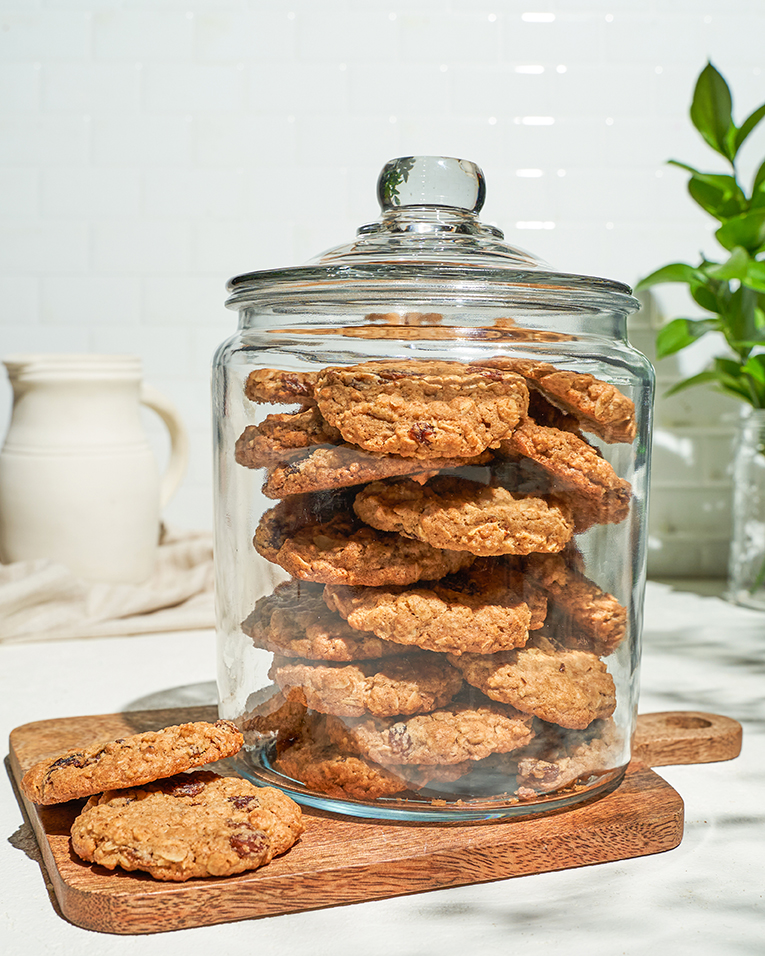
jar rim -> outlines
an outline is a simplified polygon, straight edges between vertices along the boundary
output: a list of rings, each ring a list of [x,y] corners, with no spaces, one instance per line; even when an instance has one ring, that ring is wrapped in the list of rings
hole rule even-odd
[[[381,262],[360,265],[302,266],[250,272],[232,277],[225,286],[231,294],[225,303],[228,308],[237,309],[286,296],[290,298],[299,296],[308,301],[336,295],[357,285],[359,294],[368,292],[371,302],[375,287],[387,294],[404,295],[409,293],[419,298],[428,297],[436,290],[452,296],[457,292],[461,298],[477,297],[488,300],[497,296],[497,304],[505,308],[519,302],[537,302],[577,312],[592,310],[630,314],[640,309],[640,302],[633,296],[630,286],[617,281],[598,277],[529,269],[492,269],[429,263],[426,270],[421,265]]]

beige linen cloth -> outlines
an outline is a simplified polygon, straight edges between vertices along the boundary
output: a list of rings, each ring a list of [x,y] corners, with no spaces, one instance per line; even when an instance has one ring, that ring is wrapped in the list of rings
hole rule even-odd
[[[176,630],[214,627],[212,537],[209,532],[175,532],[164,530],[154,570],[149,580],[139,585],[116,585],[83,581],[62,565],[43,559],[0,565],[0,643],[62,639],[129,635]]]

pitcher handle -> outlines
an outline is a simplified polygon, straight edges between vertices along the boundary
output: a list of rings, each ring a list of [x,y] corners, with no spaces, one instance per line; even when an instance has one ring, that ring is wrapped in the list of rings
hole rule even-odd
[[[161,481],[160,492],[160,502],[162,509],[168,503],[178,488],[187,468],[189,451],[188,433],[175,406],[157,390],[148,384],[142,383],[140,391],[140,402],[160,415],[168,430],[171,444],[169,460]]]

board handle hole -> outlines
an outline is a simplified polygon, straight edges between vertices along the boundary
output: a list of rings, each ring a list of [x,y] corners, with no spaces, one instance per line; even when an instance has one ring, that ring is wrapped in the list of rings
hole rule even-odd
[[[666,717],[666,725],[682,729],[700,729],[712,727],[712,722],[704,718],[688,715],[679,714]]]

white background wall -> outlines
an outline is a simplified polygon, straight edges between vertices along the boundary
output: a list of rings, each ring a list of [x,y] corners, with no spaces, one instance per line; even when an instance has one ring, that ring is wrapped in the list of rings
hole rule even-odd
[[[181,407],[192,437],[191,470],[165,517],[175,526],[211,526],[211,449],[208,380],[212,350],[235,329],[235,316],[223,307],[226,278],[241,271],[294,264],[350,237],[360,223],[376,218],[375,183],[379,169],[390,157],[422,153],[468,157],[483,167],[489,188],[484,218],[503,227],[509,241],[529,248],[560,269],[608,276],[631,283],[665,262],[716,254],[711,221],[685,196],[685,174],[664,164],[673,157],[710,170],[724,169],[691,128],[687,115],[693,85],[708,56],[730,80],[738,122],[765,99],[765,1],[756,0],[264,0],[0,0],[0,355],[18,351],[131,351],[142,356],[147,379]],[[729,429],[710,396],[696,391],[691,399],[660,405],[655,488],[652,565],[659,571],[677,568],[678,553],[697,571],[721,570],[728,509],[726,465]],[[754,136],[742,169],[747,176],[765,153],[764,136]],[[665,286],[656,294],[663,312],[685,307]],[[651,349],[646,314],[635,325],[635,343]],[[10,410],[10,387],[0,387],[0,431]],[[662,362],[662,379],[675,371]]]

